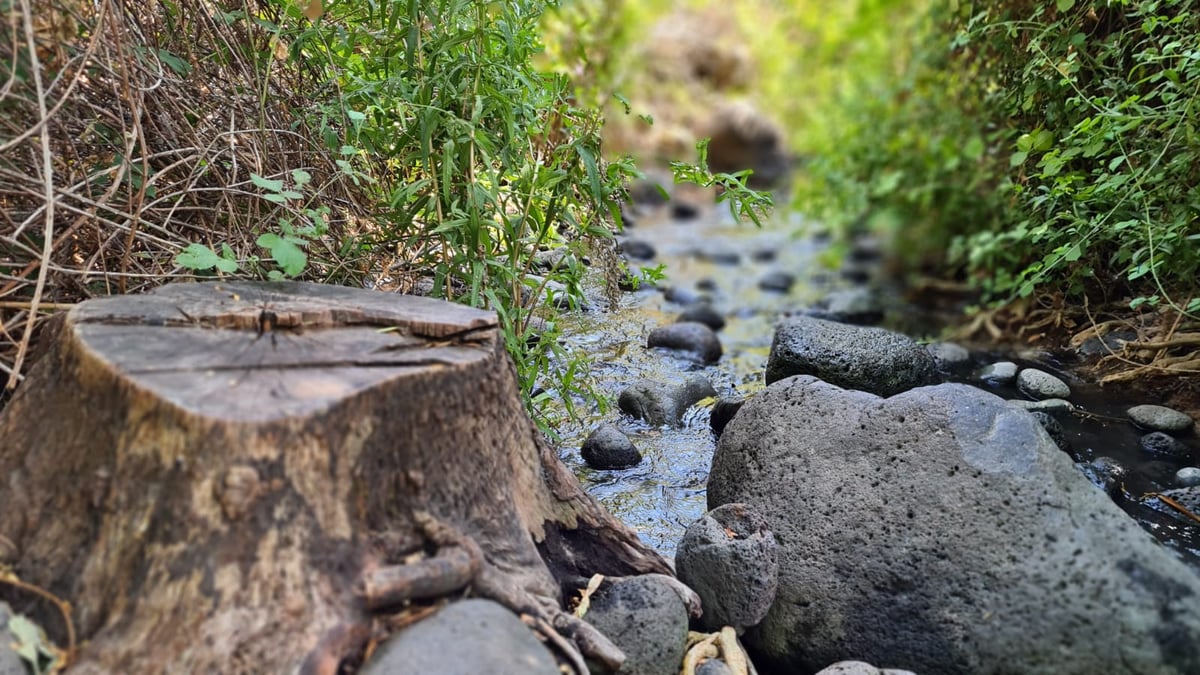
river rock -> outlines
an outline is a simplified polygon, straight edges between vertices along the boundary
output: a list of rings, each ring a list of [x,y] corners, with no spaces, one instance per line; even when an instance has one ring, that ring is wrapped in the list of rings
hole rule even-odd
[[[1031,415],[1035,418],[1050,437],[1058,448],[1066,452],[1070,451],[1071,447],[1065,431],[1061,423],[1054,417],[1048,413],[1040,411],[1032,411]]]
[[[710,262],[717,265],[730,266],[739,264],[741,260],[740,254],[735,251],[724,249],[712,248],[710,249],[699,249],[693,252],[694,257],[702,261]]]
[[[689,201],[677,199],[673,199],[670,210],[672,218],[679,221],[684,221],[693,220],[699,217],[701,210],[698,205]]]
[[[1157,431],[1142,436],[1140,440],[1140,446],[1146,452],[1157,456],[1185,460],[1190,458],[1191,451],[1188,446],[1166,433]]]
[[[782,293],[787,293],[795,283],[795,276],[790,273],[782,271],[770,271],[763,275],[758,282],[758,287],[763,290]]]
[[[1122,483],[1128,474],[1126,467],[1116,459],[1106,456],[1100,456],[1087,463],[1079,465],[1080,470],[1087,480],[1115,500],[1123,500]]]
[[[710,412],[710,427],[715,435],[719,437],[728,423],[734,416],[744,403],[745,399],[738,397],[726,397],[717,401]]]
[[[695,670],[695,675],[735,675],[734,671],[723,661],[718,658],[710,658],[703,661]]]
[[[1185,467],[1178,470],[1175,475],[1175,482],[1181,487],[1187,487],[1200,486],[1200,467]]]
[[[714,331],[718,331],[725,327],[726,322],[722,315],[718,312],[708,303],[696,303],[683,311],[677,318],[676,322],[692,322],[704,324]]]
[[[766,670],[811,673],[847,655],[928,675],[943,673],[1155,673],[1179,675],[1200,672],[1200,576],[1163,547],[1082,476],[1028,413],[1013,408],[991,393],[960,383],[923,387],[885,399],[801,376],[774,383],[745,404],[720,437],[707,486],[709,508],[738,501],[762,512],[780,544],[780,579],[776,600],[765,619],[745,635]]]
[[[703,323],[695,322],[681,322],[655,328],[648,336],[647,345],[650,348],[660,347],[683,352],[691,358],[702,363],[709,364],[719,361],[722,355],[722,348],[720,342],[713,329]]]
[[[618,406],[621,411],[633,417],[644,421],[653,426],[669,425],[675,427],[681,426],[683,416],[687,409],[702,399],[713,396],[717,393],[707,378],[698,374],[690,374],[681,381],[668,384],[647,380],[640,381],[624,389],[618,397]]]
[[[628,258],[635,260],[648,261],[653,259],[657,254],[657,252],[653,245],[646,241],[635,239],[627,239],[619,244],[619,251]]]
[[[601,424],[586,437],[581,448],[581,455],[590,468],[603,470],[622,469],[637,465],[642,460],[642,456],[627,435],[613,424]]]
[[[699,594],[704,612],[699,621],[707,631],[716,631],[728,625],[740,631],[758,623],[767,613],[775,597],[778,580],[777,543],[761,514],[745,504],[726,504],[711,511],[687,528],[676,553],[675,562],[678,579]]]
[[[1029,397],[1036,400],[1055,399],[1066,399],[1070,397],[1071,391],[1068,385],[1058,377],[1037,369],[1027,368],[1019,372],[1017,378],[1017,386],[1019,391]]]
[[[1086,339],[1076,349],[1078,354],[1085,357],[1102,356],[1121,353],[1124,347],[1122,343],[1129,341],[1137,341],[1137,332],[1126,330],[1116,330],[1099,337],[1094,336]]]
[[[672,286],[665,289],[664,294],[664,299],[677,304],[690,306],[697,303],[708,302],[709,298],[689,288],[678,286]]]
[[[1151,430],[1175,433],[1185,432],[1191,429],[1194,423],[1191,417],[1183,413],[1164,406],[1156,405],[1139,405],[1128,409],[1127,414],[1132,422],[1137,426]]]
[[[1017,364],[1007,361],[1002,361],[986,365],[980,372],[979,379],[985,383],[994,386],[1003,386],[1009,384],[1015,380],[1018,370]]]
[[[688,610],[677,592],[653,574],[625,578],[603,584],[591,597],[589,610],[583,618],[597,628],[625,653],[626,659],[618,673],[633,675],[677,675],[685,652],[689,621]]]
[[[1053,413],[1066,412],[1071,410],[1075,407],[1068,401],[1060,398],[1052,398],[1043,400],[1033,401],[1022,399],[1018,399],[1008,400],[1007,403],[1011,406],[1033,412]]]
[[[817,318],[860,325],[867,325],[879,323],[884,315],[884,309],[877,292],[867,287],[857,287],[846,289],[838,289],[830,292],[818,303],[816,308],[809,310],[806,314]]]
[[[934,359],[937,368],[943,373],[958,373],[969,367],[971,362],[970,352],[960,345],[949,342],[935,342],[926,345],[926,349]]]
[[[487,673],[491,675],[559,675],[556,659],[521,620],[505,607],[491,600],[467,599],[451,603],[432,616],[410,626],[386,640],[359,672],[363,675],[394,675],[402,673],[420,673],[424,675],[461,675],[465,673]]]
[[[747,169],[753,171],[746,180],[749,186],[758,189],[773,188],[789,172],[792,162],[785,149],[784,136],[781,128],[753,105],[744,101],[736,101],[722,104],[716,107],[698,135],[709,138],[707,162],[714,173],[731,173]]]
[[[9,622],[13,615],[10,606],[0,601],[0,675],[27,675],[25,663],[14,647],[17,643],[17,638],[8,628]]]
[[[934,361],[927,351],[907,336],[880,328],[855,326],[800,316],[781,321],[776,327],[766,369],[765,379],[768,384],[793,375],[805,374],[812,375],[838,386],[884,395],[890,395],[932,382],[936,372]]]
[[[629,189],[629,195],[634,204],[642,206],[660,206],[667,203],[670,198],[670,187],[673,183],[672,178],[665,176],[660,177],[647,175],[647,177],[633,181]]]
[[[841,661],[825,668],[819,671],[816,675],[916,675],[910,671],[884,668],[886,669],[881,669],[867,663],[860,661]]]

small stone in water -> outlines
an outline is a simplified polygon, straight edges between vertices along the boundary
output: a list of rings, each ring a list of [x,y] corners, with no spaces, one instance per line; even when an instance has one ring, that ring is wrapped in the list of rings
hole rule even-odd
[[[650,260],[654,258],[657,253],[653,245],[647,242],[636,239],[628,239],[619,244],[620,252],[630,259],[639,260]]]
[[[612,424],[602,424],[589,435],[581,447],[581,455],[589,467],[596,469],[622,469],[637,465],[642,460],[642,456],[627,436]]]
[[[772,271],[761,277],[758,283],[760,289],[785,293],[789,291],[795,282],[795,278],[792,274],[781,271]]]
[[[1175,473],[1175,479],[1177,484],[1182,487],[1187,487],[1200,486],[1200,467],[1184,467]]]
[[[1165,433],[1160,431],[1156,431],[1142,436],[1140,440],[1141,449],[1149,453],[1159,456],[1180,459],[1186,459],[1190,456],[1191,452],[1188,446]]]
[[[711,328],[703,323],[693,322],[681,322],[654,329],[649,335],[647,341],[647,348],[661,347],[681,351],[698,361],[708,364],[717,362],[722,356],[722,347],[719,340]]]
[[[1128,409],[1127,414],[1132,422],[1137,426],[1148,429],[1167,432],[1181,432],[1189,430],[1194,424],[1192,418],[1183,413],[1164,406],[1154,405],[1139,405]]]
[[[947,342],[936,342],[926,345],[926,349],[934,358],[940,370],[952,372],[966,366],[970,361],[970,354],[968,350],[958,344]]]
[[[1015,407],[1019,407],[1032,412],[1036,411],[1041,412],[1049,413],[1071,411],[1074,406],[1069,402],[1064,399],[1055,398],[1038,401],[1031,401],[1020,399],[1008,400],[1007,403]]]
[[[676,322],[694,322],[701,323],[716,331],[721,330],[726,324],[725,319],[710,305],[706,303],[697,303],[684,310],[677,318]]]
[[[1070,397],[1071,391],[1067,384],[1053,375],[1037,369],[1028,368],[1020,371],[1017,378],[1018,389],[1024,394],[1038,400],[1056,398],[1065,399]]]
[[[1004,385],[1012,382],[1017,376],[1018,367],[1014,362],[1003,361],[991,364],[987,366],[981,371],[979,376],[981,380],[990,385]]]

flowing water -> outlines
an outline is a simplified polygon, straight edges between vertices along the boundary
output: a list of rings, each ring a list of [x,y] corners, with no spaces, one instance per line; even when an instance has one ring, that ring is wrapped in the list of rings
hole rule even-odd
[[[617,311],[584,311],[562,319],[564,346],[587,354],[593,359],[592,378],[613,401],[623,388],[643,379],[669,383],[695,372],[707,376],[720,396],[748,396],[763,387],[762,378],[776,320],[782,315],[808,308],[833,290],[863,282],[861,276],[831,270],[819,262],[827,245],[821,238],[797,234],[805,229],[799,217],[773,222],[760,229],[749,223],[736,223],[720,205],[689,219],[671,219],[664,208],[641,219],[624,237],[652,244],[657,255],[644,265],[667,263],[668,280],[624,294]],[[583,419],[558,426],[560,458],[577,473],[587,490],[660,552],[672,556],[685,528],[707,510],[705,485],[716,440],[709,427],[709,412],[716,399],[708,399],[688,410],[681,428],[653,427],[612,410],[604,414],[585,411]],[[1135,501],[1138,496],[1164,488],[1164,477],[1185,464],[1154,461],[1138,448],[1140,433],[1125,419],[1124,410],[1131,405],[1156,401],[1124,401],[1110,391],[1079,381],[1064,365],[1044,359],[1020,364],[1058,372],[1073,386],[1072,402],[1084,413],[1059,415],[1075,461],[1088,462],[1100,456],[1113,457],[1128,469],[1123,506],[1146,527],[1182,556],[1200,564],[1200,525]],[[725,353],[716,365],[704,366],[665,351],[645,347],[650,330],[674,322],[679,313],[699,296],[707,298],[728,323],[718,334]],[[578,450],[590,431],[602,421],[612,422],[626,432],[645,458],[639,465],[625,470],[599,471],[588,468]],[[913,326],[929,325],[918,308],[907,307],[894,295],[886,300],[890,325],[902,325],[912,335]],[[758,282],[773,271],[794,275],[796,282],[787,292],[763,290]],[[972,352],[979,364],[1002,359],[1019,360],[1007,354]],[[593,308],[605,306],[597,287],[589,299]],[[1185,439],[1193,451],[1192,466],[1200,459],[1195,437]],[[993,389],[1006,398],[1019,398],[1015,390]]]

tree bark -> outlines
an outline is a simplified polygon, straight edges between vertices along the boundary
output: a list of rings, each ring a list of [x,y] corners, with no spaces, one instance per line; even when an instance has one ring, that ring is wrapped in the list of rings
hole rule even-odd
[[[302,283],[172,284],[146,296],[108,298],[84,303],[68,312],[30,376],[0,416],[0,540],[0,562],[11,566],[20,579],[69,599],[82,648],[72,673],[331,673],[360,650],[384,613],[411,601],[467,592],[490,597],[572,635],[577,626],[561,612],[559,582],[570,576],[670,573],[668,565],[580,488],[524,412],[494,314],[424,298]],[[601,659],[615,656],[585,630],[576,641]]]

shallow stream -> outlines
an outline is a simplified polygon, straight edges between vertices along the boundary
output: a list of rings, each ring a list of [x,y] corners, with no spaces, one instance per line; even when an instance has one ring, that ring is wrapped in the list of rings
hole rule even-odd
[[[631,266],[666,264],[668,278],[656,286],[625,293],[617,311],[590,310],[563,318],[563,341],[568,349],[586,352],[593,360],[592,378],[614,402],[623,388],[645,378],[670,384],[694,372],[708,377],[720,397],[750,395],[761,388],[775,322],[780,316],[810,308],[834,290],[866,283],[872,264],[869,248],[834,271],[818,262],[827,245],[821,238],[796,234],[804,229],[798,217],[756,228],[752,223],[735,223],[727,210],[718,205],[691,218],[672,218],[666,206],[636,214],[637,223],[621,238],[651,245],[655,254],[649,261],[629,260]],[[560,457],[581,479],[586,488],[654,548],[671,556],[686,527],[706,512],[706,481],[716,441],[709,424],[709,413],[716,399],[707,399],[687,411],[681,428],[653,427],[612,410],[604,414],[584,410],[585,419],[558,426]],[[1005,353],[971,350],[976,365],[1007,360],[1053,372],[1071,384],[1075,412],[1057,414],[1075,462],[1090,462],[1103,455],[1117,460],[1127,471],[1118,500],[1139,522],[1183,557],[1200,566],[1200,525],[1166,509],[1157,510],[1137,501],[1142,494],[1169,488],[1176,469],[1200,463],[1200,450],[1194,435],[1181,439],[1191,450],[1191,459],[1166,461],[1148,455],[1138,446],[1142,433],[1128,422],[1124,412],[1129,406],[1159,401],[1121,399],[1121,390],[1105,389],[1080,381],[1067,366],[1046,356],[1033,361]],[[699,298],[708,298],[727,323],[718,333],[725,353],[718,363],[707,367],[664,350],[645,347],[650,330],[674,322],[679,313]],[[604,472],[587,467],[578,450],[591,430],[600,422],[613,422],[627,434],[645,458],[636,467]],[[915,339],[930,339],[935,335],[912,335],[913,326],[928,325],[920,308],[906,307],[899,298],[883,289],[886,327],[904,326]],[[768,275],[781,272],[794,276],[795,282],[787,292],[761,289],[758,282]],[[1015,389],[988,387],[967,373],[956,379],[989,389],[1006,398],[1021,398]],[[605,306],[598,287],[589,299],[593,308]]]

